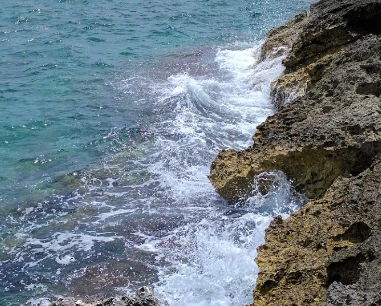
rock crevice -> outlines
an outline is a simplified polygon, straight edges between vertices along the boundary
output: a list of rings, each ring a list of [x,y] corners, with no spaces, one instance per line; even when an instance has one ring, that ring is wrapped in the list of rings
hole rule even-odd
[[[218,192],[229,201],[235,202],[245,196],[251,188],[250,183],[255,175],[264,171],[281,170],[294,181],[298,190],[313,199],[323,196],[326,190],[335,179],[341,175],[358,174],[369,166],[373,158],[381,150],[381,108],[380,99],[381,39],[379,35],[368,34],[358,38],[350,44],[345,44],[338,52],[328,53],[306,67],[298,68],[281,76],[274,86],[275,91],[284,93],[284,87],[292,88],[295,82],[294,73],[307,75],[308,83],[303,94],[289,103],[277,100],[279,108],[275,115],[269,117],[264,123],[257,127],[257,131],[253,137],[254,145],[246,150],[237,152],[232,150],[223,151],[216,157],[211,166],[210,179]],[[323,7],[316,6],[304,25],[311,35],[318,35],[311,31],[315,24],[315,32],[324,32],[320,19],[315,16],[319,14],[319,7],[322,11],[327,4],[323,0]],[[300,47],[293,46],[284,63],[291,63],[289,58],[308,57],[300,53]],[[339,1],[348,14],[358,6],[353,5],[362,1]],[[329,17],[341,23],[340,17],[335,18]],[[364,1],[370,6],[372,1]],[[340,11],[336,11],[337,16],[341,16]],[[300,36],[305,36],[306,30]],[[303,40],[299,37],[296,41]]]
[[[287,46],[289,51],[284,61],[286,70],[273,85],[273,99],[278,111],[258,127],[253,139],[253,145],[244,151],[227,150],[220,152],[211,165],[210,179],[217,191],[230,202],[236,203],[245,199],[253,193],[253,181],[256,175],[266,171],[281,170],[290,178],[296,189],[306,195],[310,200],[305,206],[285,220],[276,217],[266,232],[266,243],[258,249],[257,261],[260,271],[254,295],[254,305],[380,305],[381,279],[381,234],[381,57],[381,0],[343,0],[337,1],[323,0],[312,5],[310,15],[301,14],[281,28],[271,31],[262,51],[262,59],[273,56],[277,46]],[[288,36],[283,33],[295,33],[289,42],[282,42]]]

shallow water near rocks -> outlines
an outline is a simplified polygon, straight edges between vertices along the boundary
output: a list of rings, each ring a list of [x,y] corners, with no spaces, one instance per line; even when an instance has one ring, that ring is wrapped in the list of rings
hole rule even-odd
[[[219,150],[226,148],[240,149],[249,145],[256,126],[274,111],[269,100],[270,83],[282,72],[281,58],[256,64],[261,41],[267,30],[280,24],[309,5],[311,1],[292,0],[286,4],[273,1],[198,1],[183,3],[152,1],[142,4],[138,2],[99,1],[96,6],[87,1],[24,2],[20,4],[1,0],[0,51],[0,100],[2,104],[0,131],[0,305],[36,305],[60,295],[81,296],[102,296],[129,291],[149,284],[164,305],[238,305],[251,302],[257,270],[254,260],[257,246],[262,243],[265,229],[274,214],[286,215],[303,202],[280,172],[274,174],[277,183],[267,195],[256,194],[242,207],[231,207],[215,193],[207,178],[211,161]]]

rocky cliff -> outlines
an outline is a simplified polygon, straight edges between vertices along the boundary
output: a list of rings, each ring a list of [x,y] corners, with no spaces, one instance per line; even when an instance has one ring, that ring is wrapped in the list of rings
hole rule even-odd
[[[211,167],[210,180],[220,194],[233,204],[251,195],[253,178],[259,173],[272,170],[282,170],[293,182],[296,189],[306,195],[311,201],[287,219],[276,218],[266,232],[266,244],[259,248],[257,260],[260,271],[254,294],[254,305],[381,305],[381,252],[380,248],[381,210],[381,0],[323,0],[311,6],[310,15],[301,14],[281,28],[271,31],[262,51],[262,59],[282,50],[290,49],[284,63],[286,71],[273,85],[273,99],[278,111],[259,126],[253,138],[254,144],[244,151],[225,150],[219,153]]]

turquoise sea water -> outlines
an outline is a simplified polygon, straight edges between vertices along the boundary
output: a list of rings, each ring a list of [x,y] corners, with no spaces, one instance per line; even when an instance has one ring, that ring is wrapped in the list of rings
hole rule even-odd
[[[124,292],[145,284],[150,285],[165,305],[237,305],[250,302],[256,271],[253,260],[256,246],[263,240],[263,230],[274,213],[287,213],[298,202],[284,177],[275,173],[277,190],[265,197],[253,197],[244,208],[232,208],[215,194],[207,179],[209,165],[218,151],[226,147],[241,148],[249,144],[256,125],[273,112],[269,99],[269,84],[282,70],[280,59],[255,65],[260,43],[267,30],[278,25],[309,6],[311,0],[277,1],[273,0],[123,1],[8,1],[0,0],[0,276],[0,305],[39,304],[58,295],[91,296]]]

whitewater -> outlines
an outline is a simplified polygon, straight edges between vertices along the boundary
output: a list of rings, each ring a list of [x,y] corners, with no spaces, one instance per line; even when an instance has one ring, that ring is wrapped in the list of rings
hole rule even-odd
[[[273,186],[265,196],[256,190],[256,178],[253,182],[253,196],[239,206],[230,205],[215,192],[208,179],[210,163],[220,150],[229,148],[242,149],[250,145],[256,127],[275,111],[270,99],[271,83],[283,72],[282,57],[258,62],[264,31],[309,5],[312,1],[293,1],[286,10],[284,4],[268,1],[233,3],[226,1],[201,1],[193,4],[149,3],[143,7],[133,2],[124,10],[114,2],[101,2],[100,8],[93,8],[86,2],[79,4],[69,1],[59,1],[59,5],[37,7],[29,2],[23,7],[3,3],[4,26],[0,28],[0,46],[6,54],[0,63],[4,75],[0,84],[0,98],[4,105],[1,121],[1,145],[2,163],[0,209],[0,305],[45,305],[59,295],[80,297],[124,294],[144,285],[150,286],[163,305],[244,305],[252,302],[252,292],[258,271],[255,263],[256,249],[264,240],[264,231],[274,216],[286,216],[303,204],[304,198],[295,192],[286,177],[280,172],[269,173]],[[252,21],[250,32],[242,25],[228,26],[247,10]],[[130,30],[129,51],[117,38]],[[207,9],[198,11],[200,15],[183,12],[200,6]],[[85,7],[98,18],[93,20],[83,12]],[[168,20],[177,22],[175,30],[167,26]],[[136,12],[132,25],[124,23]],[[227,20],[221,26],[221,15],[225,11]],[[62,42],[52,40],[48,35],[59,36]],[[121,12],[125,13],[120,20],[114,16]],[[76,28],[87,22],[81,33]],[[169,41],[176,41],[175,47],[169,48]],[[104,48],[91,50],[98,44],[103,44]],[[62,25],[58,34],[55,24]],[[199,35],[190,41],[184,39]],[[116,45],[106,46],[114,40]],[[67,42],[70,48],[61,45]]]

